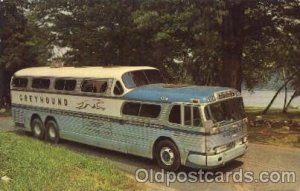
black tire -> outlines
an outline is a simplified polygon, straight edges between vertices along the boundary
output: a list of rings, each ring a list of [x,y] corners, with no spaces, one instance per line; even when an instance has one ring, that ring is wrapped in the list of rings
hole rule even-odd
[[[48,122],[47,120],[46,127],[46,141],[51,142],[49,143],[57,144],[59,143],[59,139],[60,139],[58,127],[57,123],[53,120],[49,120]]]
[[[180,155],[179,151],[177,147],[172,141],[168,140],[161,140],[156,146],[155,153],[155,160],[156,160],[158,165],[163,169],[170,171],[176,172],[180,167],[181,163]]]
[[[40,118],[37,117],[33,119],[31,123],[31,128],[33,136],[38,139],[43,140],[45,136],[45,127],[43,123]]]

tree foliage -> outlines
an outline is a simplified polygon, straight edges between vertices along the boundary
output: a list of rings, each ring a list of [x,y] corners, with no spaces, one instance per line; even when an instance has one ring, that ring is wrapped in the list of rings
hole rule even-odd
[[[298,29],[292,23],[297,18],[293,18],[299,9],[299,4],[297,0],[276,1],[218,0],[212,1],[200,0],[150,0],[112,1],[100,0],[89,1],[85,0],[79,1],[64,1],[35,1],[40,18],[44,23],[48,23],[49,27],[55,37],[57,45],[71,48],[64,58],[68,64],[75,65],[148,65],[160,68],[171,81],[184,82],[207,85],[222,85],[241,89],[243,82],[250,90],[258,84],[269,80],[278,69],[283,67],[283,62],[287,63],[285,57],[292,58],[289,54],[283,53],[296,48],[297,53],[300,45],[295,43],[295,39],[290,38],[289,33],[296,34]],[[289,32],[280,31],[283,26],[290,27]]]
[[[36,28],[33,23],[29,21],[25,14],[25,10],[28,6],[28,1],[18,0],[13,1],[0,1],[0,69],[0,109],[3,104],[3,100],[4,98],[8,99],[10,78],[13,73],[18,70],[22,68],[28,67],[34,65],[38,65],[42,60],[46,62],[45,58],[47,57],[45,45],[40,37],[41,33],[37,33]]]
[[[62,59],[67,65],[147,65],[159,68],[170,82],[189,83],[201,85],[219,85],[233,87],[240,90],[244,86],[250,90],[276,76],[283,81],[291,76],[296,76],[288,84],[296,91],[299,87],[299,80],[294,73],[299,71],[299,56],[300,48],[299,39],[300,24],[299,20],[300,4],[298,0],[281,0],[271,1],[255,0],[251,1],[247,0],[138,0],[80,0],[76,1],[64,0],[57,1],[53,0],[25,0],[21,3],[15,0],[13,4],[19,10],[19,14],[11,14],[21,19],[8,19],[10,24],[6,24],[7,28],[17,28],[14,33],[18,46],[30,46],[23,51],[32,51],[25,56],[15,57],[17,61],[7,60],[23,48],[8,54],[1,51],[1,63],[17,63],[9,64],[15,68],[23,67],[30,63],[35,66],[41,60],[45,60],[47,56],[39,51],[56,46],[68,50]],[[12,37],[7,43],[15,43]],[[27,2],[27,12],[24,11],[24,7]],[[24,41],[20,40],[20,34]]]

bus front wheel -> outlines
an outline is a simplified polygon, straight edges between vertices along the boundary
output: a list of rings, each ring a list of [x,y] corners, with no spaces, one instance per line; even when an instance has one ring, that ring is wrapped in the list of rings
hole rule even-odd
[[[34,118],[31,123],[31,129],[34,137],[39,139],[42,140],[44,139],[45,132],[45,128],[43,122],[42,123],[41,119],[37,118]]]
[[[52,143],[57,144],[59,141],[59,134],[58,127],[57,123],[53,120],[49,120],[48,122],[47,120],[46,127],[46,140]]]
[[[159,166],[160,167],[168,171],[177,171],[179,168],[181,163],[180,160],[180,155],[179,151],[177,147],[172,141],[168,140],[165,140],[161,141],[156,145],[155,158]]]

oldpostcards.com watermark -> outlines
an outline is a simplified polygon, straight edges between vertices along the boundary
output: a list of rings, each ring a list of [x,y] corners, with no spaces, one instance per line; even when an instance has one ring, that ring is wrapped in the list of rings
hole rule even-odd
[[[185,182],[194,183],[198,182],[203,183],[225,183],[229,182],[240,183],[270,183],[268,182],[275,183],[296,183],[296,171],[262,171],[256,176],[254,172],[250,171],[244,171],[243,169],[239,169],[239,171],[231,172],[225,172],[217,171],[215,172],[199,170],[198,172],[177,172],[179,173],[165,171],[165,170],[158,171],[142,169],[138,169],[135,173],[135,179],[140,183],[150,182],[153,183],[164,183],[169,187],[171,183],[178,182],[182,183]]]

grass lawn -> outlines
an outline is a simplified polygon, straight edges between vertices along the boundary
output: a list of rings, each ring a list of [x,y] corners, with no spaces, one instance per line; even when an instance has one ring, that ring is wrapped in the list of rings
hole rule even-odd
[[[250,116],[248,117],[252,117],[259,116],[257,115],[263,116],[264,119],[277,120],[292,120],[296,121],[300,123],[300,109],[296,109],[290,108],[287,113],[282,113],[282,109],[270,109],[268,113],[264,115],[262,115],[262,110],[263,112],[264,108],[256,107],[246,107],[246,113]]]
[[[269,128],[262,125],[263,126],[251,127],[248,128],[249,136],[249,141],[254,143],[258,143],[275,145],[280,146],[295,147],[300,148],[300,127],[292,129],[288,131],[280,127],[278,128],[273,127]],[[262,115],[263,108],[252,107],[248,107],[246,110],[247,114],[250,119],[255,119],[255,116],[261,115],[263,119],[270,120],[283,121],[287,121],[292,120],[300,123],[300,109],[290,109],[287,114],[282,114],[281,109],[271,109],[266,115]]]
[[[10,178],[11,180],[7,182],[0,180],[0,190],[12,190],[16,191],[21,190],[44,191],[51,190],[121,190],[138,190],[135,180],[128,177],[122,172],[113,167],[109,161],[104,160],[94,157],[76,153],[70,151],[61,147],[44,143],[28,137],[6,132],[0,130],[0,178],[6,176]]]

